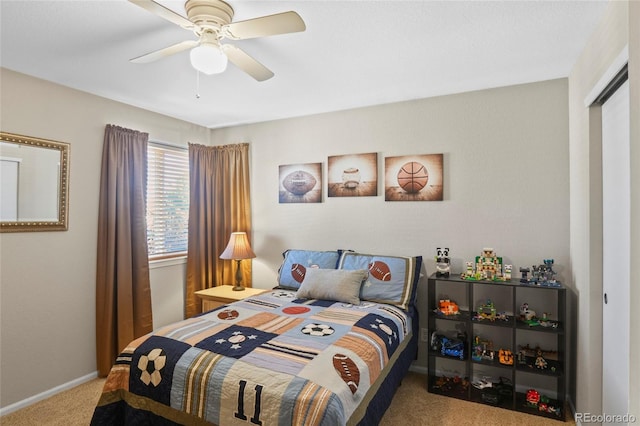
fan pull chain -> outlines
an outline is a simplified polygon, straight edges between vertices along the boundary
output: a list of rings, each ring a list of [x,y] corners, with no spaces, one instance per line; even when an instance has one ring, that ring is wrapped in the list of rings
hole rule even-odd
[[[200,85],[199,86],[200,80],[200,72],[196,70],[196,95],[195,93],[196,99],[200,99],[199,89]]]

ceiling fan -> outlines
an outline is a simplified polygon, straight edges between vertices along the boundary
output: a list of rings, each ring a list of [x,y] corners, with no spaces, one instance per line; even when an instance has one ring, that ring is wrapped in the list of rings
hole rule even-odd
[[[301,17],[295,11],[290,11],[232,23],[234,9],[223,0],[187,0],[185,4],[186,18],[152,0],[128,0],[162,18],[194,33],[199,40],[189,40],[131,59],[132,63],[147,63],[190,49],[190,57],[192,66],[199,71],[209,75],[224,72],[228,60],[258,81],[264,81],[274,76],[273,72],[241,49],[231,44],[222,44],[221,39],[241,40],[303,31],[307,28]]]

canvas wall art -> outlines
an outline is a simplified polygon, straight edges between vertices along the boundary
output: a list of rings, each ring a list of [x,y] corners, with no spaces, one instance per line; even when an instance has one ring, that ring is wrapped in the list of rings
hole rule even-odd
[[[371,196],[377,196],[378,178],[377,153],[367,153],[363,154],[341,155],[328,157],[328,197],[334,197]]]
[[[443,201],[443,154],[427,154],[421,155],[390,157],[385,157],[385,201]]]
[[[322,163],[307,163],[303,164],[283,165],[279,166],[279,203],[318,203],[322,202]]]

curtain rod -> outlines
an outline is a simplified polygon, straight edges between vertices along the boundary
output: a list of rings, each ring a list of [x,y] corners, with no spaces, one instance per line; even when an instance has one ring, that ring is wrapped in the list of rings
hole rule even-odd
[[[148,142],[152,144],[168,147],[173,148],[184,149],[188,149],[188,145],[186,144],[181,144],[162,141],[157,140],[153,139],[150,138]]]

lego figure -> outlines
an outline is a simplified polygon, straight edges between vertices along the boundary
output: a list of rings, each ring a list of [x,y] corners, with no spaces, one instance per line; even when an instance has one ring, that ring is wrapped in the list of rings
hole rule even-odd
[[[435,257],[436,263],[436,277],[450,277],[450,267],[449,248],[444,248],[437,247],[437,256]]]
[[[535,366],[539,369],[546,369],[547,367],[547,361],[543,358],[542,353],[543,352],[539,349],[538,349],[536,354],[537,356],[535,362]]]
[[[483,279],[493,280],[502,278],[502,258],[496,256],[495,251],[491,248],[484,248],[481,256],[476,256],[476,273],[480,273]]]
[[[532,310],[529,309],[529,307],[528,303],[523,303],[520,308],[520,314],[523,320],[529,321],[536,317],[536,312]]]
[[[441,299],[439,302],[439,312],[445,315],[456,315],[460,314],[458,305],[454,302],[453,302],[448,299]]]
[[[504,279],[507,281],[511,280],[512,276],[512,265],[504,265]]]

